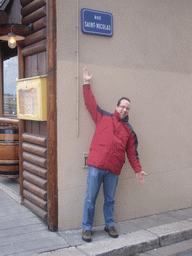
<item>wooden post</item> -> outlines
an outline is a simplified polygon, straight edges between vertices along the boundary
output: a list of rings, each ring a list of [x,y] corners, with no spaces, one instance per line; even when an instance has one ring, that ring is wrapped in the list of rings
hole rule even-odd
[[[49,230],[53,231],[57,231],[58,227],[58,202],[57,179],[57,119],[56,96],[56,0],[48,0],[47,3],[47,104],[48,115],[47,122],[47,176],[48,180],[47,189],[47,196],[48,218],[48,226]]]
[[[20,191],[20,195],[23,196],[23,159],[22,155],[23,153],[22,144],[23,140],[22,139],[22,135],[24,132],[24,120],[19,120],[19,170],[20,176],[19,174]],[[18,78],[20,79],[24,78],[24,58],[23,58],[21,53],[21,49],[22,48],[18,47]]]
[[[0,97],[2,100],[1,104],[0,105],[0,116],[4,115],[3,114],[3,63],[2,52],[1,41],[0,44]]]

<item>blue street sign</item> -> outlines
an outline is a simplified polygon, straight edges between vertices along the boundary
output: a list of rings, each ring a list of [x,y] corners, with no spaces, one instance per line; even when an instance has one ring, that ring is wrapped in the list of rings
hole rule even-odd
[[[113,34],[113,17],[111,13],[107,12],[98,11],[84,8],[82,9],[81,10],[81,28],[83,33],[93,34],[107,36],[112,36]]]

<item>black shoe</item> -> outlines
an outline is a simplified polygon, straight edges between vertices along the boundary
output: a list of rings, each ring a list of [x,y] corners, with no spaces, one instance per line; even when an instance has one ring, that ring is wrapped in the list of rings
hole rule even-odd
[[[91,242],[92,240],[92,234],[91,230],[83,230],[82,233],[82,239],[87,242]]]
[[[112,227],[105,227],[104,229],[109,235],[110,236],[113,238],[117,238],[119,236],[115,227],[114,226]]]

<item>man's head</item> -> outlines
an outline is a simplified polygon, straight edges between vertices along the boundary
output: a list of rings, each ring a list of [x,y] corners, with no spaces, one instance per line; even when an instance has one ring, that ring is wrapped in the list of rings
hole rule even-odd
[[[119,99],[118,104],[117,102],[116,110],[120,115],[120,119],[124,119],[127,116],[130,109],[130,99],[125,97],[121,97],[123,98]]]

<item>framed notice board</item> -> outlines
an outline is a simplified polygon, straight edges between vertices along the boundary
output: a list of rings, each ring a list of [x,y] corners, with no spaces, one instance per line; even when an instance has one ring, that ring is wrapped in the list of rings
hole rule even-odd
[[[34,77],[23,79],[21,79],[17,80],[17,117],[20,119],[33,120],[42,121],[46,121],[47,119],[47,97],[46,80],[46,76],[37,76],[39,77]]]

